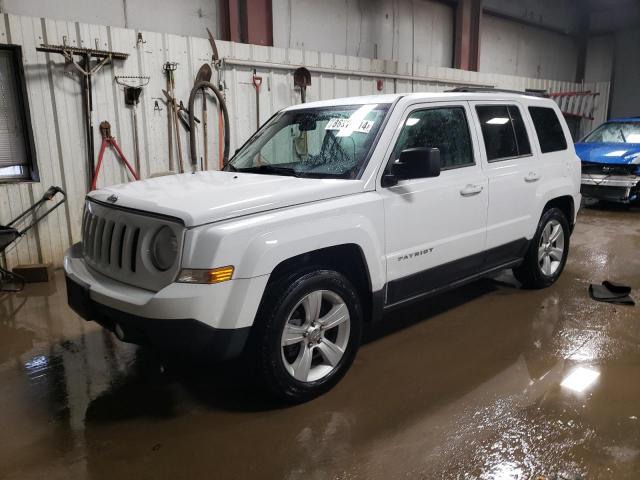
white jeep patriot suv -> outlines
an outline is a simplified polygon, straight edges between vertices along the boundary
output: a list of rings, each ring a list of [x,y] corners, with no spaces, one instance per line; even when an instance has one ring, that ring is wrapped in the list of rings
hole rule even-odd
[[[99,322],[124,341],[150,344],[185,352],[206,352],[221,360],[247,353],[267,390],[289,401],[304,401],[330,389],[348,370],[358,350],[363,322],[377,321],[385,311],[509,267],[527,289],[553,285],[563,270],[580,200],[580,163],[561,113],[553,100],[518,92],[459,89],[446,93],[421,93],[350,98],[297,105],[278,112],[249,139],[222,171],[199,172],[144,180],[92,192],[87,196],[82,228],[83,240],[66,252],[65,265],[69,304],[82,318]]]

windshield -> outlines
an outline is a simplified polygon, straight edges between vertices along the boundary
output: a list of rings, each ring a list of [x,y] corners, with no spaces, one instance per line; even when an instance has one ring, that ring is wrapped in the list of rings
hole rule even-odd
[[[364,104],[366,105],[336,106],[286,111],[278,114],[253,136],[234,157],[226,168],[233,171],[320,178],[340,178],[353,179],[357,178],[368,157],[375,138],[389,109],[389,104]]]
[[[588,143],[640,143],[640,122],[610,122],[602,125],[584,138],[583,142]]]

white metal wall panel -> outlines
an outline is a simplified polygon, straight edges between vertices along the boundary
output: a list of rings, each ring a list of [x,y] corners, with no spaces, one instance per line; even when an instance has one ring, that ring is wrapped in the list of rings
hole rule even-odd
[[[0,41],[22,44],[41,183],[0,186],[0,223],[5,223],[33,203],[49,185],[59,185],[68,191],[68,203],[6,253],[6,260],[10,267],[19,263],[52,262],[59,267],[64,249],[80,239],[80,225],[87,182],[86,153],[81,91],[77,74],[65,66],[61,56],[36,52],[39,43],[62,44],[65,36],[70,45],[95,46],[96,37],[100,47],[130,53],[129,59],[106,67],[94,78],[95,127],[96,157],[101,140],[98,125],[104,119],[112,124],[112,132],[130,161],[134,161],[131,110],[125,106],[123,89],[115,84],[113,75],[147,75],[152,78],[142,94],[138,115],[142,177],[169,170],[168,127],[168,110],[161,90],[167,88],[162,66],[168,60],[179,63],[175,76],[177,97],[186,104],[197,70],[212,57],[207,39],[142,31],[146,43],[138,46],[136,30],[9,15],[0,17]],[[582,122],[585,131],[606,118],[609,83],[586,84],[519,77],[502,74],[469,72],[438,66],[403,61],[379,60],[319,51],[255,46],[219,41],[220,56],[228,59],[224,74],[231,126],[231,153],[248,139],[256,127],[256,96],[252,81],[253,71],[263,78],[260,100],[261,123],[282,108],[300,102],[300,92],[293,89],[293,70],[299,65],[306,65],[312,72],[312,84],[307,90],[308,101],[358,95],[421,91],[442,91],[461,84],[478,84],[515,89],[534,88],[564,91],[587,89],[598,92],[594,122]],[[109,185],[127,180],[127,173],[108,151],[98,185]],[[212,101],[209,106],[210,169],[218,168],[218,112]],[[185,167],[189,165],[188,135],[181,129]],[[201,99],[196,100],[195,115],[201,117]],[[215,70],[212,81],[218,83]],[[234,60],[247,65],[233,65]],[[378,80],[383,82],[378,92]]]
[[[595,36],[590,37],[588,41],[586,62],[585,69],[585,81],[589,82],[600,81],[609,81],[612,77],[615,47],[615,36],[612,34],[607,34],[603,35]]]
[[[411,0],[372,0],[365,2],[357,0],[273,0],[274,43],[277,47],[309,49],[361,57],[424,63],[431,65],[451,67],[453,62],[453,48],[454,8],[439,1]]]
[[[51,18],[118,26],[122,27],[151,30],[186,35],[204,35],[204,30],[207,26],[216,34],[218,26],[218,2],[210,0],[122,0],[116,1],[94,0],[2,0],[0,4],[2,12],[19,15]]]
[[[413,10],[411,16],[413,37],[412,41],[413,61],[420,64],[444,67],[453,67],[453,61],[455,12],[451,6],[436,2],[412,2]],[[402,56],[402,49],[397,57],[400,61],[411,62],[411,57]],[[399,42],[401,50],[404,42]]]
[[[640,45],[640,26],[635,28],[624,30],[616,34],[616,54],[614,62],[614,67],[615,71],[613,76],[615,84],[612,101],[611,109],[612,115],[616,117],[631,116],[640,116],[640,97],[638,94],[638,90],[640,83],[640,62],[638,62],[638,45]]]
[[[482,23],[480,47],[480,70],[484,72],[493,72],[511,75],[571,81],[575,79],[578,54],[578,46],[574,37],[557,33],[493,16],[485,13],[482,18]]]

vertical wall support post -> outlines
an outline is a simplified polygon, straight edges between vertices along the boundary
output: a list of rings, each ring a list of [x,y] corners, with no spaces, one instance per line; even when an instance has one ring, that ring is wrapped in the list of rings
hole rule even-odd
[[[272,0],[219,0],[220,4],[221,30],[223,39],[235,42],[269,46],[273,45]]]
[[[482,11],[482,0],[459,0],[456,10],[455,39],[454,50],[454,66],[459,69],[475,71],[479,71],[480,55],[480,39]]]

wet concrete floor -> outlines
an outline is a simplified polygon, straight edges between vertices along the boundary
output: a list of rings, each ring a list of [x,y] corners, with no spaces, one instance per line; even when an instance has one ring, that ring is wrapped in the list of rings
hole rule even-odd
[[[376,479],[413,478],[516,479],[640,478],[640,308],[597,303],[588,298],[587,284],[610,278],[633,285],[640,301],[640,210],[591,208],[581,211],[567,267],[559,283],[541,292],[516,289],[511,274],[481,281],[391,314],[368,337],[351,371],[333,391],[307,404],[282,409],[239,387],[231,366],[207,367],[164,359],[151,350],[122,343],[96,325],[82,321],[67,308],[61,271],[49,286],[31,285],[21,294],[0,296],[0,479],[132,478],[293,479]]]

